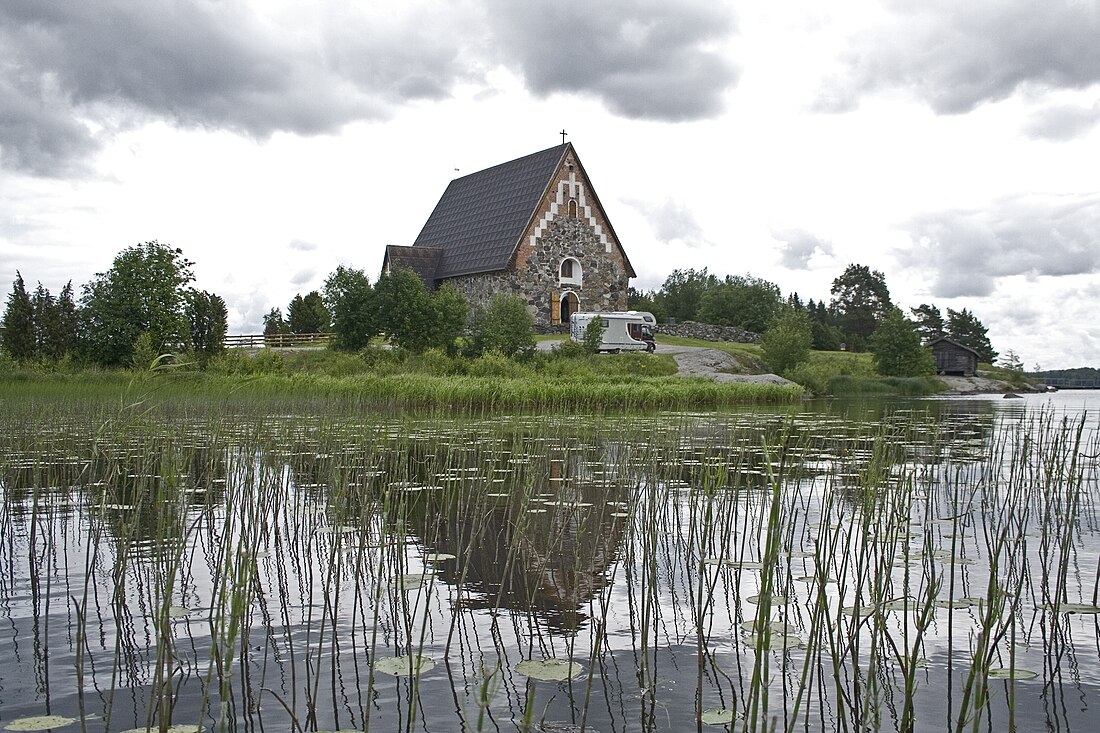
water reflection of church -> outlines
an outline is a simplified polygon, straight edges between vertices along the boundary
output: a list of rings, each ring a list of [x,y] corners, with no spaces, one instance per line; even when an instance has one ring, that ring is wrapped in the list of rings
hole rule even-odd
[[[584,608],[604,587],[609,569],[617,559],[627,518],[620,504],[628,499],[629,486],[611,477],[596,475],[582,453],[570,453],[535,464],[512,484],[507,496],[487,497],[483,492],[467,492],[437,513],[424,512],[417,530],[431,551],[456,555],[457,562],[443,563],[437,574],[458,589],[456,610],[503,609],[529,613],[553,629],[576,630],[589,618]]]

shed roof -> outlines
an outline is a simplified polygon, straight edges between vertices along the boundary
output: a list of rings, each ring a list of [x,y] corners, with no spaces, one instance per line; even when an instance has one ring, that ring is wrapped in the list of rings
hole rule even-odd
[[[439,248],[442,252],[435,278],[444,278],[505,269],[517,245],[571,144],[566,143],[453,180],[447,188],[414,243],[413,248]]]
[[[938,344],[944,343],[967,351],[971,353],[976,357],[980,356],[977,351],[965,345],[953,340],[943,337],[935,339],[929,343],[929,347],[933,347]]]

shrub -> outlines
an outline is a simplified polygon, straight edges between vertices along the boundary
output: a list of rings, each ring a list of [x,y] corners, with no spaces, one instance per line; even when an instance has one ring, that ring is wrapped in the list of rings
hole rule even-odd
[[[498,351],[487,351],[468,363],[468,375],[479,377],[517,377],[523,375],[526,371],[522,366]]]
[[[576,359],[585,358],[588,353],[584,344],[571,339],[567,339],[553,346],[550,353],[554,357],[565,359]]]
[[[502,294],[492,296],[486,306],[475,310],[471,319],[471,335],[467,345],[468,355],[475,356],[491,351],[496,351],[506,356],[529,355],[536,349],[533,333],[533,318],[521,300],[514,296]]]
[[[762,335],[761,344],[765,361],[772,370],[779,374],[784,374],[808,359],[813,341],[811,324],[805,312],[794,309],[788,309],[773,321],[772,326]]]

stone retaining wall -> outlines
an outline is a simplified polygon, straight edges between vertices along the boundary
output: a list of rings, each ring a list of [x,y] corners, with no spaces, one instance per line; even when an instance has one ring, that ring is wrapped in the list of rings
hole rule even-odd
[[[685,321],[674,325],[662,324],[657,325],[657,332],[680,337],[719,342],[756,343],[760,340],[760,335],[737,327],[706,324],[689,321]]]

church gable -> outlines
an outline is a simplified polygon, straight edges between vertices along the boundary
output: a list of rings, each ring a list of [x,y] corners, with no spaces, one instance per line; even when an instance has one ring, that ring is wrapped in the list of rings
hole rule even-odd
[[[531,221],[517,245],[517,255],[514,259],[515,266],[522,269],[553,221],[564,218],[574,219],[588,226],[603,248],[604,253],[610,256],[617,262],[628,277],[637,277],[611,226],[590,182],[570,143],[547,187],[547,190],[534,213]]]
[[[571,144],[567,143],[452,181],[411,248],[389,248],[386,261],[396,265],[417,260],[422,279],[433,264],[435,283],[448,282],[461,289],[473,306],[485,302],[495,293],[509,293],[522,299],[539,325],[568,322],[569,314],[582,310],[601,311],[626,310],[629,278],[636,275]],[[425,252],[424,262],[402,250]]]

